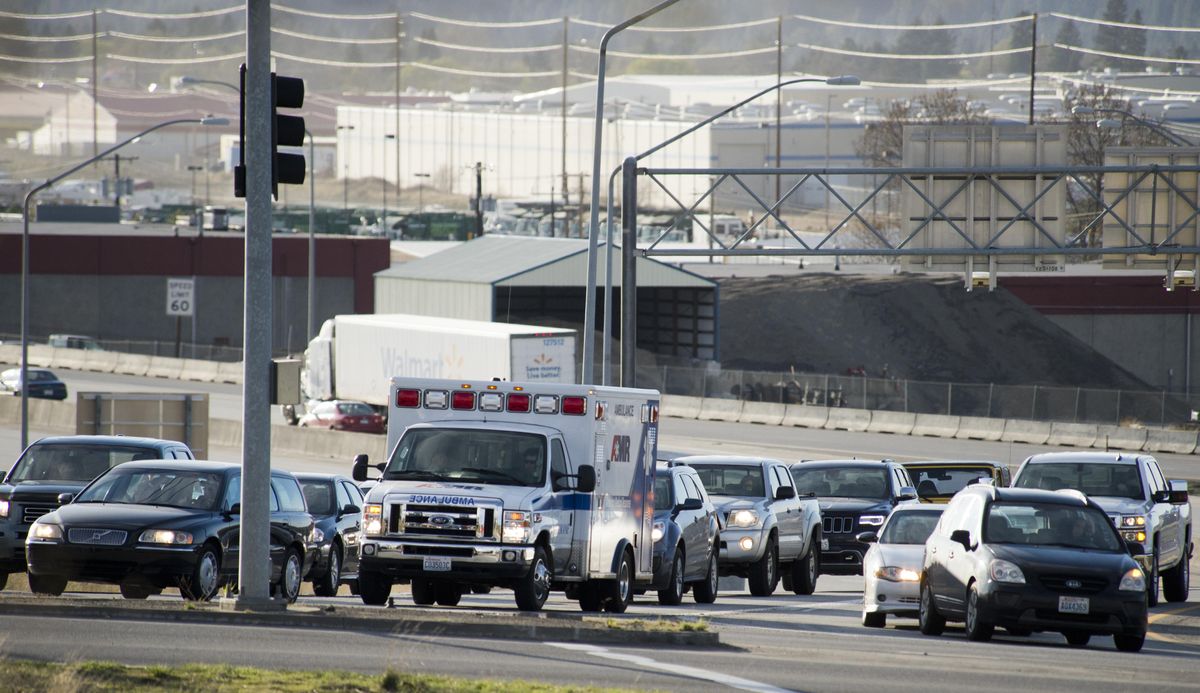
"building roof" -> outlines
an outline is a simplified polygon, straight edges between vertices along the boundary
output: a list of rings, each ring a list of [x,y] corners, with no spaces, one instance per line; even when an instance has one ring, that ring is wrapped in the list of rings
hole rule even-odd
[[[585,262],[588,245],[585,239],[524,237],[490,234],[423,258],[391,267],[376,274],[376,278],[396,278],[497,285],[510,283],[529,284],[517,278],[561,264],[579,265]],[[669,284],[702,287],[715,286],[715,281],[648,258],[638,258],[639,285]],[[581,286],[586,283],[586,275],[573,269],[569,284]],[[614,283],[619,284],[620,254],[614,256]],[[597,281],[603,281],[604,264],[602,254],[597,263]],[[665,275],[672,278],[668,281],[664,280]]]

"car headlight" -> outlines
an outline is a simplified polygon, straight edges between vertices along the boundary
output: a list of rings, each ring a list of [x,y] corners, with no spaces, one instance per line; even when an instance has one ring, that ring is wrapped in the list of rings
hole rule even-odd
[[[504,511],[504,518],[502,540],[505,543],[527,543],[529,539],[530,525],[528,513],[519,511]]]
[[[661,521],[657,521],[653,523],[652,532],[652,541],[656,543],[663,538],[665,531],[665,523]]]
[[[141,543],[172,545],[189,545],[193,543],[193,536],[191,533],[165,529],[151,529],[143,531],[137,540]]]
[[[760,523],[760,519],[757,513],[752,510],[736,510],[729,515],[729,526],[736,527],[747,528],[756,526]]]
[[[1126,572],[1120,581],[1119,588],[1120,591],[1128,591],[1141,592],[1146,590],[1146,584],[1144,572],[1139,568],[1135,567]]]
[[[0,500],[0,518],[6,518],[9,516],[10,508],[10,501],[6,500]]]
[[[1144,527],[1146,523],[1146,517],[1143,515],[1127,515],[1121,517],[1121,528],[1127,528]]]
[[[909,568],[905,568],[897,566],[882,566],[876,570],[875,575],[881,579],[893,582],[915,582],[920,580],[920,572]]]
[[[30,528],[28,536],[29,540],[50,541],[58,541],[62,540],[63,536],[62,528],[58,525],[36,522]]]
[[[991,579],[997,582],[1016,584],[1025,584],[1025,579],[1023,573],[1019,567],[1013,563],[1002,559],[995,559],[990,564],[989,571]]]
[[[382,510],[382,504],[365,504],[363,514],[363,533],[367,536],[379,536],[383,534]]]
[[[859,519],[859,524],[863,526],[870,526],[877,527],[882,525],[885,519],[883,515],[876,514],[872,515],[862,515]]]
[[[1144,530],[1122,530],[1122,538],[1127,541],[1133,541],[1141,543],[1145,542],[1146,538],[1146,534]]]
[[[311,536],[310,543],[321,543],[324,541],[325,535],[321,529],[314,527],[312,531]]]

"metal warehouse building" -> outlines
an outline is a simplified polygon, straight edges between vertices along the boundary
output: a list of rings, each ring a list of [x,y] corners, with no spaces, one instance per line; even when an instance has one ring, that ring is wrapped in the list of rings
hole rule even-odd
[[[583,325],[587,270],[587,240],[487,235],[422,259],[399,265],[375,274],[375,310],[379,313],[407,313],[489,321],[576,326]],[[718,359],[716,334],[718,286],[715,281],[649,258],[638,258],[638,347],[666,357]],[[620,337],[620,252],[614,255],[613,337]],[[601,329],[604,273],[603,251],[598,255],[597,280],[601,287],[596,313],[597,329]]]

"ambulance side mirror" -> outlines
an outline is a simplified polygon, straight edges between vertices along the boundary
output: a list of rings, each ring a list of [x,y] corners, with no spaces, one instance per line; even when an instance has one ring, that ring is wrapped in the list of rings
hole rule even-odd
[[[386,465],[380,464],[370,465],[368,454],[357,454],[354,459],[352,471],[352,477],[355,481],[360,482],[369,481],[367,474],[369,469],[373,467],[381,472]]]
[[[594,491],[596,486],[596,477],[595,468],[590,465],[581,465],[578,469],[577,475],[576,491],[582,493],[589,493]]]

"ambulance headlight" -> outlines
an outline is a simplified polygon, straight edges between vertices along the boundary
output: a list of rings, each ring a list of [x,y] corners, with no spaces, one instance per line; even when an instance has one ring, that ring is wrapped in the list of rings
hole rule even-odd
[[[515,511],[505,511],[502,534],[502,541],[505,543],[514,543],[523,544],[529,542],[530,527],[529,514],[525,512]]]
[[[363,521],[363,533],[367,536],[379,536],[383,534],[382,510],[382,504],[366,504],[364,508]]]

